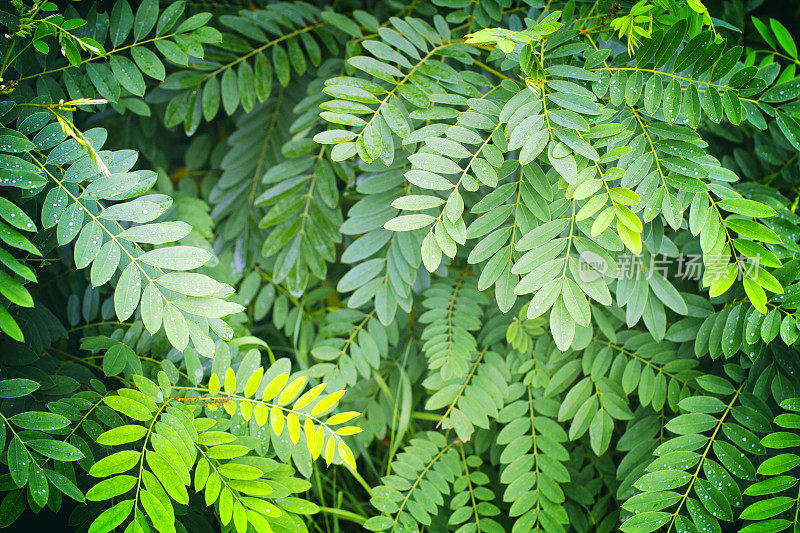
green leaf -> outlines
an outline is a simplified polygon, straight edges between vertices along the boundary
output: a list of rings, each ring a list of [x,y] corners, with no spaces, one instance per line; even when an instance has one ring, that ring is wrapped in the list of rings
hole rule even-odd
[[[164,307],[163,321],[166,333],[169,340],[172,345],[182,350],[186,347],[189,339],[189,332],[186,320],[182,314],[175,305],[168,303]]]
[[[325,20],[330,23],[338,29],[353,37],[361,37],[362,35],[358,24],[346,16],[327,10],[321,12],[321,17]]]
[[[453,184],[445,178],[435,173],[422,170],[412,170],[405,173],[406,179],[413,184],[425,189],[442,190],[448,190],[453,188]]]
[[[92,63],[87,63],[86,68],[89,78],[92,84],[97,90],[101,97],[112,102],[118,102],[120,94],[120,88],[119,84],[114,77],[110,69],[107,65]]]
[[[718,202],[717,205],[728,211],[746,216],[754,217],[768,217],[775,216],[776,214],[775,210],[768,206],[756,201],[745,199],[726,199]]]
[[[103,358],[103,372],[108,376],[113,376],[122,372],[127,365],[130,358],[135,358],[136,356],[132,349],[125,344],[119,343],[109,348]]]
[[[183,504],[187,504],[189,500],[188,493],[183,483],[173,466],[178,467],[178,465],[170,462],[161,455],[152,451],[147,451],[146,458],[148,464],[167,492],[176,502]]]
[[[66,442],[49,439],[33,439],[26,442],[27,446],[37,452],[45,456],[61,461],[76,461],[83,458],[84,454],[76,447]]]
[[[436,220],[434,216],[423,214],[415,214],[411,215],[401,215],[390,220],[383,225],[384,228],[391,231],[410,231],[426,227],[433,223]]]
[[[130,475],[118,475],[101,481],[88,490],[85,496],[87,500],[94,501],[102,501],[111,499],[124,494],[133,488],[137,483],[138,478]]]
[[[786,138],[796,150],[800,150],[800,124],[793,118],[787,114],[779,112],[776,121],[780,129]]]
[[[284,49],[280,46],[272,46],[272,65],[273,63],[275,73],[281,86],[286,87],[291,79],[291,75],[288,55]]]
[[[100,248],[97,258],[92,264],[91,273],[91,281],[93,286],[97,287],[109,281],[116,271],[120,261],[121,255],[121,250],[118,244],[113,241],[109,241]]]
[[[131,48],[131,55],[136,65],[141,72],[152,78],[163,81],[166,75],[165,67],[156,54],[144,46],[135,46]]]
[[[761,443],[768,448],[775,449],[780,449],[797,447],[800,443],[800,435],[790,432],[783,432],[779,431],[767,435],[761,439]]]
[[[570,279],[566,279],[562,289],[562,300],[567,310],[574,321],[581,326],[588,327],[590,322],[591,315],[588,302],[584,294],[579,285]]]
[[[18,486],[22,486],[27,482],[29,475],[29,465],[30,461],[29,454],[18,436],[15,436],[9,443],[7,454],[7,462],[11,477],[14,482]]]
[[[620,527],[621,531],[626,532],[638,532],[647,533],[656,530],[671,520],[672,514],[661,511],[649,511],[636,514],[625,521]]]
[[[772,244],[780,244],[782,239],[773,231],[766,227],[754,221],[728,218],[725,222],[728,228],[738,233],[742,236],[761,241],[762,242]]]
[[[570,315],[565,306],[562,299],[557,299],[550,312],[550,326],[556,346],[563,351],[567,349],[571,344],[575,334],[575,321]]]
[[[19,342],[24,342],[24,336],[16,321],[15,321],[4,307],[0,304],[0,329],[10,337]]]
[[[156,34],[160,36],[164,34],[168,31],[173,28],[176,23],[183,13],[185,5],[184,1],[180,0],[172,3],[163,11],[158,21],[156,29]]]
[[[131,262],[123,271],[119,279],[114,295],[114,305],[117,316],[121,322],[126,320],[131,316],[138,306],[141,293],[141,279],[139,267]]]
[[[64,494],[77,501],[82,503],[85,502],[85,498],[83,494],[73,482],[61,473],[48,469],[44,469],[45,476],[54,486]]]
[[[109,59],[111,68],[114,76],[123,88],[135,95],[143,96],[145,91],[145,84],[141,73],[134,62],[124,56],[112,55]]]
[[[172,272],[156,278],[156,283],[168,289],[185,295],[199,297],[213,295],[222,289],[222,285],[213,279],[202,274],[178,272]]]
[[[0,151],[12,153],[18,153],[27,152],[36,148],[36,145],[22,136],[10,135],[0,135]]]
[[[203,12],[192,15],[182,22],[175,31],[175,33],[184,33],[192,31],[202,27],[210,21],[213,16],[211,13]]]
[[[777,496],[779,497],[770,498],[755,502],[743,510],[739,519],[748,520],[765,520],[773,517],[791,508],[795,503],[794,499],[784,496]]]
[[[229,115],[233,114],[239,106],[239,93],[237,77],[232,69],[226,69],[223,73],[220,84],[221,90],[221,100],[226,113]]]
[[[49,485],[42,469],[34,463],[32,464],[28,481],[28,491],[32,499],[35,504],[42,507],[47,503],[49,496]]]
[[[363,525],[364,528],[370,531],[383,531],[390,528],[393,524],[392,520],[388,517],[384,516],[378,516],[368,519]]]
[[[721,491],[716,489],[710,482],[699,477],[695,482],[694,488],[698,498],[708,512],[715,517],[724,520],[729,521],[733,519],[733,513],[730,504]]]
[[[25,396],[37,390],[40,386],[38,382],[23,378],[14,378],[0,381],[0,398],[17,398]]]
[[[680,315],[684,315],[688,313],[688,309],[683,298],[667,280],[659,272],[653,272],[648,281],[651,289],[657,298],[668,307]]]
[[[108,430],[97,437],[96,441],[100,444],[109,446],[113,446],[130,443],[139,440],[147,434],[147,428],[137,425],[124,425]]]
[[[211,76],[205,84],[202,95],[202,108],[203,116],[207,121],[211,121],[216,115],[219,109],[221,99],[220,84],[216,77],[217,76]]]
[[[140,451],[130,450],[124,450],[100,459],[90,467],[89,474],[95,477],[104,477],[125,472],[131,469],[139,462],[141,455]]]
[[[554,103],[564,108],[580,114],[591,115],[597,115],[601,113],[600,107],[589,99],[578,94],[561,92],[547,94],[547,98]]]
[[[10,417],[9,420],[15,425],[23,429],[36,430],[47,432],[60,429],[69,425],[69,420],[65,417],[59,414],[47,412],[31,412],[20,413]]]
[[[164,269],[184,271],[189,270],[193,270],[203,265],[212,257],[210,253],[200,248],[189,246],[173,246],[166,248],[161,248],[149,251],[139,256],[139,260],[151,266]]]
[[[365,56],[357,56],[348,59],[348,63],[354,67],[380,79],[390,83],[394,82],[396,77],[403,78],[403,73],[395,67],[383,63],[373,58]]]
[[[32,219],[22,210],[13,203],[4,198],[0,198],[0,216],[10,224],[18,229],[25,231],[35,231],[36,227]]]
[[[183,222],[162,222],[158,223],[137,225],[127,229],[120,233],[119,237],[134,242],[150,244],[163,244],[179,240],[187,236],[191,232],[191,227],[187,224]]]
[[[120,221],[128,221],[142,223],[149,222],[164,213],[169,207],[171,203],[171,198],[161,195],[158,199],[151,197],[154,201],[136,200],[114,205],[106,208],[100,213],[99,218]]]
[[[435,154],[423,153],[414,154],[408,158],[415,168],[433,173],[452,174],[456,174],[463,171],[458,164],[449,159]]]
[[[633,486],[645,492],[653,492],[669,490],[681,487],[690,481],[691,475],[680,470],[663,470],[665,471],[654,472],[643,475]]]
[[[790,476],[776,476],[774,477],[770,477],[756,483],[749,485],[745,490],[743,494],[753,496],[761,496],[779,493],[792,487],[796,484],[798,480]]]
[[[159,10],[158,0],[142,0],[136,12],[133,28],[135,41],[140,42],[148,35],[155,25],[158,18]]]
[[[599,409],[595,414],[589,426],[590,442],[592,449],[597,455],[602,455],[607,449],[609,445],[614,427],[613,420],[604,409]]]
[[[142,293],[141,307],[140,307],[142,319],[146,329],[152,334],[156,333],[161,328],[164,305],[164,299],[154,283],[150,281]]]
[[[168,512],[168,510],[158,497],[148,490],[141,491],[141,501],[142,505],[158,531],[171,533],[175,531],[173,523],[174,519],[171,507]],[[169,506],[168,502],[165,504]]]
[[[720,413],[725,411],[726,407],[724,403],[717,398],[708,396],[689,396],[678,403],[679,407],[684,410],[695,413]]]
[[[683,435],[695,433],[701,433],[709,430],[715,426],[717,421],[714,417],[704,413],[692,413],[678,416],[667,422],[665,427],[670,431],[679,435]]]
[[[142,421],[146,421],[151,419],[153,415],[149,409],[143,404],[130,398],[121,396],[111,396],[103,398],[103,402],[110,407],[115,410],[135,420]]]
[[[774,19],[770,19],[770,26],[778,42],[785,51],[792,57],[796,59],[798,58],[798,54],[797,47],[789,31],[778,21]]]
[[[116,47],[125,41],[130,32],[134,23],[134,18],[132,10],[127,0],[120,0],[114,4],[110,17],[109,32],[113,45]],[[111,56],[112,61],[115,56]]]
[[[440,206],[446,202],[442,199],[437,197],[422,195],[410,195],[408,196],[400,197],[392,202],[392,207],[404,210],[423,210]]]
[[[767,459],[757,467],[757,471],[759,474],[766,475],[774,475],[781,474],[790,470],[800,464],[800,457],[794,454],[784,453]]]
[[[93,521],[89,528],[89,533],[108,533],[113,530],[123,522],[130,514],[134,505],[134,500],[124,500],[104,511]]]

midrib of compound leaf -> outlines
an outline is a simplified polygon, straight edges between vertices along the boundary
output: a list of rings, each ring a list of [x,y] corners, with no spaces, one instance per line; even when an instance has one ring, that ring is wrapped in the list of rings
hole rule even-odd
[[[75,196],[68,188],[64,186],[63,181],[55,177],[34,155],[29,154],[34,163],[42,169],[76,204],[80,206],[84,213],[92,219],[92,222],[98,224],[103,230],[128,257],[132,263],[136,265],[140,272],[155,289],[159,294],[168,304],[172,303],[160,290],[154,280],[139,263],[139,258],[130,253],[120,242],[117,235],[112,232],[81,202],[80,198]]]
[[[425,465],[423,469],[416,477],[412,485],[408,490],[401,503],[394,517],[391,528],[394,528],[397,524],[399,517],[409,500],[412,494],[425,476],[425,475],[438,461],[447,451],[455,445],[457,441],[454,440],[445,446]],[[449,434],[449,429],[446,434]]]
[[[209,72],[203,80],[204,81],[219,74],[220,73],[257,54],[281,42],[312,30],[327,23],[326,21],[317,21],[307,26],[293,31],[270,41],[261,46],[255,48],[244,55],[239,57],[231,62],[224,65],[213,71]]]
[[[701,456],[695,471],[691,476],[690,481],[686,490],[682,496],[675,511],[672,515],[667,532],[670,533],[681,510],[688,497],[695,482],[698,478],[700,471],[708,454],[711,449],[716,437],[726,418],[744,387],[743,382],[736,391],[732,399],[727,405],[725,410],[719,418],[712,434],[708,439],[708,442]]]
[[[474,376],[479,366],[479,365],[489,348],[488,346],[479,352],[479,353],[468,374],[461,385],[455,397],[442,415],[442,418],[437,423],[436,428],[441,427],[442,422],[446,419],[461,397]]]
[[[139,465],[134,503],[134,519],[135,521],[138,511],[138,507],[142,479],[144,468],[144,463],[146,452],[146,447],[153,432],[154,425],[163,411],[169,404],[173,398],[167,398],[158,409],[152,419],[145,435],[144,442],[142,447]]]
[[[727,90],[732,90],[736,91],[738,95],[740,89],[715,83],[703,81],[690,77],[686,77],[673,73],[650,68],[634,67],[618,67],[606,66],[587,69],[591,72],[605,71],[609,72],[622,71],[627,71],[651,73],[655,75],[661,75],[691,84],[703,86],[707,88],[712,88],[724,91]],[[752,99],[739,96],[740,100],[750,102],[755,104],[761,101],[758,99]]]
[[[534,475],[536,479],[536,486],[534,490],[537,494],[536,503],[536,522],[540,523],[539,518],[541,511],[541,488],[538,479],[540,474],[539,469],[539,452],[536,439],[535,417],[536,419],[533,402],[533,396],[531,390],[531,386],[527,386],[526,391],[528,400],[529,414],[531,428],[532,450],[534,458]]]
[[[618,344],[606,341],[596,336],[592,336],[592,342],[598,342],[618,351],[628,357],[634,359],[651,368],[656,372],[662,374],[666,377],[673,379],[685,386],[692,388],[699,391],[700,389],[695,386],[689,381],[677,377],[677,375],[664,370],[663,367],[656,364],[642,357]]]
[[[343,439],[332,427],[315,416],[291,408],[287,406],[281,406],[274,402],[261,400],[244,396],[233,394],[210,398],[205,401],[232,401],[263,405],[270,408],[277,408],[286,413],[290,413],[316,423],[328,430],[330,434],[329,438],[333,438],[338,445],[345,444]],[[209,394],[208,388],[185,386],[172,386],[172,389],[204,392]],[[173,397],[169,399],[181,402],[186,401],[191,403],[193,399]]]
[[[263,169],[267,162],[267,150],[270,144],[272,134],[274,131],[281,113],[281,108],[285,95],[285,88],[281,86],[278,94],[275,98],[274,109],[270,117],[270,121],[263,135],[263,141],[260,147],[258,161],[250,179],[251,183],[251,189],[249,195],[249,205],[252,205],[255,199],[260,180],[264,173]]]
[[[15,81],[20,82],[49,74],[66,70],[73,68],[77,68],[101,58],[106,58],[112,55],[134,47],[169,38],[174,37],[177,33],[171,33],[136,42],[107,51],[105,56],[91,56],[77,65],[69,64],[65,66],[47,70],[20,78]]]
[[[300,216],[301,218],[301,224],[297,234],[304,236],[306,236],[306,222],[310,220],[309,210],[311,203],[317,179],[316,165],[315,170],[312,174],[308,191],[304,196],[305,197],[303,210]],[[315,157],[315,161],[319,161],[324,156],[325,150],[325,146],[323,146]]]
[[[459,444],[458,448],[464,470],[464,476],[465,476],[470,497],[471,505],[475,519],[475,526],[477,531],[480,532],[480,520],[478,508],[476,501],[469,469],[466,460],[463,444]]]
[[[408,80],[418,69],[421,66],[439,50],[457,42],[463,42],[463,39],[455,39],[457,40],[442,41],[441,44],[434,46],[426,55],[419,59],[410,71],[398,82],[392,87],[378,104],[378,106],[372,114],[370,120],[366,122],[361,131],[358,135],[361,136],[366,128],[371,126],[376,117],[379,116],[382,108],[395,93],[399,87],[405,84]]]

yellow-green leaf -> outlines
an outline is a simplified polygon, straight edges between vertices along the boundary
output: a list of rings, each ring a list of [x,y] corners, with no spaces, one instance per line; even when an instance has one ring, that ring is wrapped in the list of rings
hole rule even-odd
[[[152,471],[163,485],[169,496],[179,503],[184,504],[188,504],[189,499],[187,490],[180,477],[174,467],[178,467],[180,465],[174,465],[160,454],[149,450],[146,455],[146,460]]]
[[[274,433],[279,436],[283,430],[284,420],[283,413],[281,409],[277,407],[273,407],[270,414],[270,421],[271,427]]]
[[[263,404],[257,404],[254,409],[254,413],[256,422],[259,426],[259,427],[263,427],[267,420],[269,414],[269,410],[267,406]]]
[[[124,450],[103,458],[93,464],[88,473],[95,477],[104,477],[115,474],[119,474],[132,468],[140,460],[141,452],[134,450]]]
[[[307,380],[307,376],[298,377],[286,386],[279,396],[277,401],[278,405],[284,405],[292,401],[303,388]]]
[[[280,374],[271,380],[265,388],[264,392],[262,397],[264,401],[270,401],[279,393],[288,380],[289,374],[290,373],[287,372]]]
[[[145,436],[148,431],[145,427],[137,425],[124,425],[107,431],[101,434],[96,440],[98,444],[111,446],[130,443],[138,440]]]
[[[314,400],[325,388],[326,386],[325,382],[314,387],[305,393],[296,401],[294,405],[294,409],[297,410],[301,409],[306,406]]]
[[[343,436],[347,436],[357,434],[363,431],[361,428],[354,426],[345,426],[338,429],[337,428],[336,433]]]
[[[327,444],[326,442],[324,456],[327,465],[330,465],[333,459],[334,454],[335,450],[335,438],[331,435],[328,439]]]
[[[306,418],[304,422],[304,431],[306,439],[307,446],[309,453],[313,455],[314,450],[316,445],[316,437],[315,428],[313,423],[310,418]]]
[[[219,378],[216,374],[212,374],[208,384],[209,393],[213,396],[217,395],[220,390],[220,382]]]
[[[346,465],[356,471],[356,466],[353,453],[347,445],[343,443],[339,443],[338,448],[338,452],[340,457]]]
[[[343,423],[351,420],[361,414],[359,412],[351,411],[346,412],[338,413],[325,420],[328,425],[335,425]]]
[[[259,367],[250,377],[247,382],[245,386],[244,393],[245,397],[250,397],[254,395],[261,382],[263,375],[263,368]]]
[[[335,392],[328,395],[317,403],[312,410],[312,415],[316,416],[324,413],[334,407],[345,393],[344,389],[339,391]]]
[[[145,511],[152,521],[156,529],[161,533],[173,533],[175,530],[174,523],[174,519],[172,515],[155,495],[148,490],[143,490],[140,494],[140,500]]]
[[[234,394],[236,389],[236,378],[235,373],[232,368],[228,368],[226,372],[224,385],[224,389],[227,394]]]
[[[110,499],[126,493],[136,485],[138,478],[130,475],[119,475],[102,481],[92,487],[86,494],[86,499],[93,501],[102,501]]]
[[[300,427],[299,420],[296,414],[292,412],[287,415],[286,418],[287,428],[289,432],[289,435],[293,443],[295,444],[299,441]]]

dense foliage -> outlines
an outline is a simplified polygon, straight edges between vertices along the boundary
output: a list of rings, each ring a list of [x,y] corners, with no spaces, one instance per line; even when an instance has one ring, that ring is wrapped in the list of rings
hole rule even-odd
[[[60,513],[69,527],[92,533],[214,531],[553,531],[779,531],[800,529],[800,321],[800,258],[797,172],[800,168],[800,57],[792,34],[780,21],[752,15],[761,1],[639,0],[343,0],[335,2],[73,1],[13,0],[0,6],[0,192],[0,527],[12,526],[22,514]]]

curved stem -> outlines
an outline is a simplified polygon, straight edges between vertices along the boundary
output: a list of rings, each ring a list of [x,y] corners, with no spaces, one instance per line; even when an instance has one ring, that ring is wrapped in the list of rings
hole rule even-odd
[[[367,521],[368,518],[362,515],[358,514],[352,512],[334,508],[328,507],[319,507],[319,510],[324,513],[348,520],[355,523],[362,524]]]

